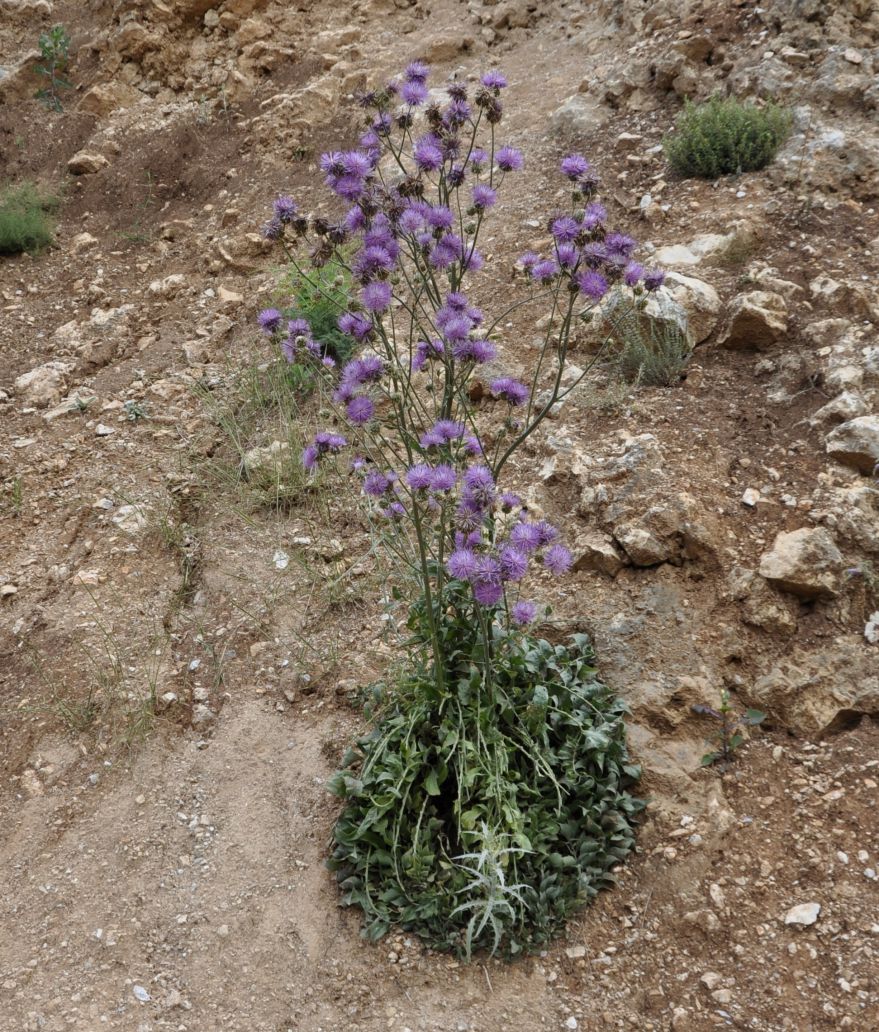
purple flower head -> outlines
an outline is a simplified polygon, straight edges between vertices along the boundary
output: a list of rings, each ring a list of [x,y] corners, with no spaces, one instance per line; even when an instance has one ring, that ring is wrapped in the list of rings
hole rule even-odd
[[[499,149],[496,155],[496,163],[503,172],[518,171],[523,168],[524,162],[521,152],[514,148],[506,146]]]
[[[373,132],[379,137],[386,136],[390,134],[392,127],[392,121],[391,116],[387,113],[380,113],[374,119],[372,123]]]
[[[399,227],[402,232],[409,234],[417,233],[424,225],[425,221],[424,212],[420,205],[410,204],[401,215],[398,222]]]
[[[378,313],[384,312],[390,305],[392,294],[392,290],[390,284],[385,281],[374,281],[366,286],[363,290],[361,296],[364,306],[369,310]]]
[[[496,70],[492,69],[485,72],[481,77],[481,81],[482,85],[489,89],[498,90],[505,88],[508,84],[507,80],[503,74]]]
[[[664,283],[666,274],[664,270],[660,269],[651,269],[644,274],[644,285],[646,290],[651,291],[658,290]]]
[[[460,239],[453,234],[448,234],[436,243],[430,255],[430,264],[435,268],[443,270],[448,268],[460,259]]]
[[[337,325],[340,330],[347,335],[351,336],[355,339],[362,342],[372,333],[373,328],[371,320],[364,313],[358,312],[356,313],[348,312],[339,317],[337,321]]]
[[[443,164],[443,153],[434,136],[430,135],[421,138],[416,144],[413,153],[416,165],[420,171],[427,172],[437,171]]]
[[[498,560],[490,556],[479,556],[476,562],[476,567],[470,579],[473,590],[474,596],[480,604],[488,606],[496,605],[503,596],[503,586],[501,566]]]
[[[274,216],[282,223],[290,223],[298,211],[298,207],[295,201],[289,196],[278,196],[273,203],[273,208]]]
[[[410,467],[405,474],[405,478],[408,485],[413,491],[427,490],[431,487],[432,481],[433,469],[429,464],[423,463],[419,463]]]
[[[463,533],[467,535],[480,531],[483,523],[484,513],[481,507],[471,500],[464,498],[459,502],[456,512],[455,520],[457,528]]]
[[[571,154],[563,159],[560,166],[562,174],[570,180],[575,181],[582,177],[590,168],[590,163],[585,157],[579,154]]]
[[[277,240],[281,237],[283,230],[283,225],[281,221],[277,216],[274,216],[262,226],[261,233],[264,239],[273,241]]]
[[[510,543],[501,548],[499,557],[503,581],[517,582],[523,578],[527,572],[529,560],[527,554]]]
[[[530,392],[525,385],[510,377],[502,377],[491,382],[489,386],[492,394],[505,400],[510,406],[520,406],[528,400]]]
[[[544,556],[544,566],[553,573],[559,575],[568,571],[572,562],[572,557],[570,552],[563,545],[555,544],[550,547],[546,552]]]
[[[559,272],[559,268],[556,262],[551,259],[545,259],[535,264],[531,269],[531,276],[538,282],[544,284],[550,283]]]
[[[515,508],[521,506],[522,502],[521,498],[516,494],[509,492],[505,492],[500,495],[498,500],[503,510],[507,512],[511,511]]]
[[[602,225],[605,221],[607,217],[607,212],[605,207],[601,204],[597,202],[590,202],[586,207],[581,225],[584,230],[590,232]]]
[[[541,544],[541,535],[537,525],[526,522],[520,522],[513,527],[510,534],[510,541],[518,548],[530,554],[538,549]]]
[[[630,262],[624,269],[623,277],[625,284],[630,287],[636,287],[644,275],[644,267],[636,262]]]
[[[560,266],[565,269],[571,269],[576,265],[579,259],[579,253],[576,247],[573,243],[560,243],[556,249],[556,254],[557,260]]]
[[[384,363],[378,355],[368,354],[351,361],[345,366],[342,372],[341,382],[358,388],[364,384],[377,382],[384,373]]]
[[[433,468],[431,479],[430,489],[434,492],[447,492],[452,490],[455,486],[457,482],[457,475],[453,467],[448,464],[440,464]]]
[[[462,125],[471,116],[472,110],[470,106],[465,100],[459,99],[452,99],[447,105],[443,115],[443,122],[447,127],[452,128]]]
[[[462,499],[467,502],[484,510],[490,508],[494,501],[495,495],[495,485],[491,470],[486,466],[479,464],[468,467],[463,476],[463,486]]]
[[[302,457],[303,466],[310,471],[314,469],[322,456],[327,453],[336,453],[348,444],[346,439],[340,435],[327,431],[321,431],[316,434],[312,443],[304,449]]]
[[[386,518],[394,520],[402,518],[406,513],[405,507],[398,501],[394,501],[383,510],[383,514]]]
[[[539,542],[540,546],[545,546],[555,541],[558,536],[558,530],[546,520],[541,520],[536,525],[539,536]]]
[[[348,403],[346,409],[347,416],[351,423],[358,425],[362,425],[366,423],[373,417],[375,410],[375,405],[371,399],[363,395],[359,395],[352,398]]]
[[[550,228],[552,235],[556,241],[561,243],[573,241],[578,235],[580,228],[576,220],[569,216],[559,216],[553,220]]]
[[[261,311],[258,315],[258,322],[263,331],[270,334],[277,330],[283,318],[282,312],[274,308],[269,308]]]
[[[430,70],[428,65],[424,62],[416,60],[407,65],[403,73],[404,80],[407,82],[425,82],[429,75]]]
[[[473,435],[469,435],[464,439],[465,447],[465,451],[469,454],[475,456],[484,456],[484,450],[478,438]]]
[[[362,229],[365,225],[366,219],[362,209],[358,206],[354,206],[347,212],[343,221],[346,228],[350,233],[355,233]]]
[[[518,626],[524,626],[534,621],[537,614],[537,608],[535,603],[523,600],[515,603],[512,608],[511,615],[514,624]]]
[[[465,424],[451,420],[440,420],[420,437],[420,443],[423,448],[439,447],[463,436],[465,432]]]
[[[429,359],[442,357],[443,353],[442,341],[432,340],[434,341],[420,341],[417,343],[411,364],[413,371],[420,371]]]
[[[385,247],[374,245],[361,249],[354,262],[354,271],[358,278],[370,278],[383,273],[387,273],[393,270],[395,266],[395,260]]]
[[[593,270],[585,270],[576,276],[577,287],[582,294],[594,301],[599,301],[606,293],[608,289],[608,283],[604,276]]]
[[[451,168],[447,174],[447,181],[449,185],[456,188],[461,186],[464,182],[466,178],[466,170],[464,164],[458,163]]]
[[[452,350],[453,356],[460,361],[472,361],[477,364],[483,364],[493,361],[497,355],[496,347],[488,340],[474,340],[469,338],[453,344]]]
[[[450,229],[454,222],[454,217],[449,207],[438,205],[428,209],[426,213],[426,222],[432,229]]]
[[[426,84],[422,81],[412,81],[403,83],[400,90],[401,97],[405,103],[411,107],[416,107],[421,105],[428,98],[429,92]]]
[[[478,173],[481,168],[485,166],[488,160],[488,155],[482,148],[475,148],[470,152],[469,163],[472,169]]]
[[[597,270],[603,267],[608,260],[608,256],[603,244],[596,242],[592,242],[587,244],[582,248],[581,255],[583,264],[592,269]]]
[[[540,261],[539,255],[529,250],[518,257],[517,262],[523,270],[527,272],[532,270],[536,264]]]
[[[616,258],[629,259],[636,246],[636,241],[632,238],[624,234],[618,233],[609,233],[604,241],[605,252],[612,258]]]
[[[450,575],[457,580],[468,581],[475,573],[477,569],[477,556],[470,548],[462,547],[457,549],[449,555],[446,566]]]
[[[328,369],[332,369],[336,367],[336,363],[335,359],[330,356],[324,356],[321,360],[321,364]]]
[[[472,194],[473,206],[479,211],[483,211],[491,207],[495,204],[497,196],[496,191],[484,184],[478,184],[473,189]]]
[[[463,268],[472,272],[478,272],[484,267],[484,260],[480,252],[474,249],[467,254],[462,256],[463,262]]]
[[[294,340],[298,338],[306,339],[311,337],[311,328],[307,320],[303,318],[297,318],[288,321],[287,326],[288,333]]]
[[[391,488],[391,481],[385,474],[378,470],[373,469],[364,477],[363,488],[364,493],[372,497],[381,497]]]

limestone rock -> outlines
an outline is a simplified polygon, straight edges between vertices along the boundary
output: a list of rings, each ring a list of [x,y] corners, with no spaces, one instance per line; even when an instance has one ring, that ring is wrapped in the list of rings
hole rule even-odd
[[[787,305],[782,295],[763,291],[753,291],[738,296],[734,299],[718,342],[729,349],[752,350],[762,350],[776,343],[787,331]]]
[[[675,554],[675,550],[670,542],[662,540],[644,527],[636,524],[621,524],[614,529],[614,537],[624,550],[634,565],[645,567],[655,566],[667,561]]]
[[[82,175],[93,174],[98,172],[110,163],[103,155],[80,151],[71,158],[67,164],[67,171],[74,175]]]
[[[821,906],[817,903],[805,903],[794,906],[790,909],[785,916],[784,923],[787,925],[809,926],[815,924],[821,911]]]
[[[624,565],[624,561],[616,548],[610,535],[597,532],[589,532],[578,537],[575,542],[573,570],[595,570],[611,577],[615,576]]]
[[[832,426],[849,421],[868,414],[869,408],[864,400],[858,393],[846,390],[823,406],[810,417],[809,422],[813,428]]]
[[[290,457],[290,444],[277,440],[266,446],[253,448],[245,453],[243,459],[245,471],[249,477],[256,477],[267,474],[274,475],[279,469]]]
[[[826,437],[826,451],[839,461],[856,469],[863,474],[871,475],[879,462],[879,416],[867,415],[848,420],[837,427]]]
[[[787,656],[781,659],[769,673],[757,679],[752,688],[753,699],[762,708],[771,711],[793,730],[806,734],[820,733],[861,713],[879,714],[879,665],[876,661],[875,647],[866,643],[859,633],[836,639],[832,646],[823,645],[812,652],[805,647],[795,649]]]
[[[822,528],[802,528],[794,531],[778,533],[771,550],[762,556],[759,568],[760,575],[775,586],[805,600],[826,599],[836,597],[843,558],[829,532]]]
[[[112,82],[95,85],[84,94],[79,104],[79,109],[103,118],[115,110],[130,107],[140,99],[141,95],[138,90],[122,82]]]
[[[72,363],[56,360],[34,368],[18,377],[14,382],[15,393],[26,403],[41,408],[57,403],[66,388],[66,376],[73,368]]]
[[[551,126],[556,132],[566,135],[579,135],[586,134],[601,128],[610,120],[611,110],[594,99],[582,94],[575,94],[565,100],[551,115]]]
[[[716,327],[721,307],[720,297],[715,289],[709,284],[699,279],[670,271],[666,276],[665,284],[659,293],[666,291],[683,309],[687,315],[688,336],[692,345],[701,343],[708,338]]]

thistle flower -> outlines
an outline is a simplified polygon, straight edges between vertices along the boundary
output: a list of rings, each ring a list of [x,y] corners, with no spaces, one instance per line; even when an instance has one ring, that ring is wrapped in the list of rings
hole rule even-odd
[[[481,77],[481,82],[487,89],[496,90],[500,90],[508,86],[508,82],[504,75],[498,71],[493,69],[485,72]]]
[[[446,565],[447,570],[452,577],[458,580],[467,581],[475,574],[477,567],[477,554],[467,548],[458,548],[449,555]]]
[[[510,492],[504,492],[499,496],[498,501],[504,511],[509,512],[522,505],[522,501],[520,497],[514,493]]]
[[[453,356],[460,361],[472,361],[477,364],[485,364],[494,360],[497,356],[497,349],[490,341],[482,340],[467,339],[452,345]]]
[[[578,235],[580,228],[576,220],[569,216],[559,216],[553,220],[550,227],[550,231],[555,240],[560,243],[574,241]]]
[[[541,520],[535,525],[539,535],[539,543],[541,547],[549,544],[555,540],[558,536],[558,530],[546,520]]]
[[[356,425],[362,425],[368,422],[373,416],[375,412],[375,405],[371,399],[363,395],[359,395],[352,398],[348,403],[346,409],[346,413],[350,422]]]
[[[556,259],[560,267],[566,269],[574,268],[578,263],[580,256],[576,246],[572,243],[560,243],[556,249]]]
[[[372,469],[365,477],[363,483],[363,489],[364,493],[372,497],[381,497],[391,488],[391,481],[385,474],[378,470]]]
[[[511,615],[513,623],[517,626],[524,626],[534,621],[537,614],[537,606],[532,602],[523,600],[515,603],[512,608]]]
[[[339,317],[337,321],[337,325],[340,330],[347,335],[351,336],[358,341],[363,341],[372,333],[373,329],[372,322],[365,314],[348,312]]]
[[[361,298],[365,308],[370,311],[377,313],[382,313],[389,307],[392,296],[392,290],[390,284],[385,281],[375,281],[368,284],[361,293]]]
[[[257,320],[263,331],[269,334],[274,333],[278,328],[283,318],[282,312],[274,308],[268,308],[261,311],[258,315]]]
[[[432,470],[430,489],[434,492],[441,493],[450,491],[456,486],[457,480],[457,475],[455,470],[450,464],[439,464]]]
[[[478,184],[473,189],[472,194],[473,206],[478,211],[483,211],[491,207],[495,204],[497,196],[496,191],[484,184]]]
[[[666,275],[665,271],[661,269],[651,269],[644,274],[644,286],[647,291],[654,291],[659,289],[664,283]]]
[[[510,533],[510,539],[511,543],[521,550],[527,553],[531,553],[537,550],[541,544],[541,534],[537,525],[523,521],[516,524],[512,529]]]
[[[532,251],[528,251],[519,256],[517,263],[521,268],[527,272],[531,271],[540,260],[539,255]]]
[[[598,301],[607,293],[608,287],[608,283],[604,276],[593,270],[586,270],[576,275],[576,283],[580,293],[594,301]]]
[[[550,283],[559,272],[559,268],[556,262],[551,259],[545,259],[535,264],[531,269],[531,276],[538,282],[544,284]]]
[[[408,64],[403,73],[404,81],[411,82],[425,82],[429,75],[430,69],[428,65],[422,61],[417,60]]]
[[[474,172],[478,173],[487,163],[488,157],[486,151],[480,148],[473,148],[469,157],[469,163]]]
[[[571,154],[563,159],[560,166],[561,171],[564,176],[573,181],[577,180],[587,172],[591,167],[589,161],[583,156],[579,154]]]
[[[470,581],[475,599],[482,605],[491,606],[496,605],[503,598],[503,584],[501,566],[497,559],[491,556],[479,556],[476,561],[476,567],[470,578]]]
[[[417,372],[422,369],[429,359],[442,357],[443,353],[442,341],[432,340],[434,341],[419,341],[416,345],[415,352],[412,358],[411,365],[412,370]]]
[[[419,106],[425,102],[429,95],[428,89],[424,82],[415,80],[403,83],[400,89],[400,93],[401,97],[406,104],[411,107],[415,107]]]
[[[477,464],[468,467],[463,476],[463,499],[476,505],[483,509],[487,509],[492,505],[495,495],[495,485],[491,470],[486,466]]]
[[[604,241],[604,247],[607,254],[613,258],[620,258],[629,259],[636,246],[636,241],[629,236],[615,232],[607,235]]]
[[[429,464],[423,463],[419,463],[410,467],[407,471],[405,475],[406,482],[413,491],[427,490],[431,487],[433,474],[433,469]]]
[[[283,225],[281,221],[277,216],[274,216],[262,226],[261,233],[264,239],[272,241],[278,240],[281,236],[283,232]]]
[[[509,544],[502,547],[499,553],[499,559],[503,580],[511,582],[517,582],[523,578],[527,572],[529,559],[527,554],[513,545]]]
[[[518,171],[523,168],[524,162],[521,152],[514,148],[508,146],[504,146],[498,150],[495,157],[496,163],[503,172]]]
[[[623,279],[626,285],[630,287],[635,287],[643,277],[644,273],[644,267],[636,262],[629,262],[623,272]]]
[[[605,207],[601,204],[597,202],[590,202],[586,207],[581,225],[585,231],[590,232],[603,225],[607,217],[607,212]]]
[[[437,171],[444,163],[442,151],[435,137],[431,135],[421,138],[415,145],[413,155],[416,165],[420,171],[427,172]]]
[[[491,393],[495,396],[507,401],[510,406],[519,406],[525,403],[530,395],[529,389],[523,384],[510,377],[502,377],[491,382],[489,386]]]
[[[545,567],[553,573],[559,575],[567,572],[571,565],[572,561],[571,553],[563,546],[559,544],[554,544],[545,553],[543,562]]]
[[[312,442],[303,450],[302,461],[304,467],[310,471],[315,468],[320,458],[327,453],[336,453],[347,445],[347,441],[343,436],[327,431],[321,431],[316,434]]]

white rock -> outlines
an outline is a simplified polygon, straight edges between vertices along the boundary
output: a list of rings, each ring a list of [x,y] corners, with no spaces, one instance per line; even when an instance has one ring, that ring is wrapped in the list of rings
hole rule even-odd
[[[41,408],[57,402],[66,388],[66,376],[74,368],[73,363],[55,360],[34,368],[18,377],[14,382],[15,393],[20,396],[24,402]]]
[[[875,611],[870,616],[865,626],[864,634],[865,638],[869,644],[879,644],[879,611]]]
[[[762,350],[772,345],[787,332],[787,304],[781,295],[766,291],[751,291],[736,297],[732,303],[725,325],[718,339],[719,343],[730,349],[753,350]]]
[[[80,151],[71,158],[67,164],[67,169],[71,174],[76,175],[94,174],[109,164],[108,160],[102,155]]]
[[[777,535],[770,551],[762,556],[759,568],[760,575],[776,587],[807,600],[821,598],[826,599],[835,597],[838,591],[839,576],[843,563],[843,558],[829,532],[823,528],[801,528],[794,531]]]
[[[753,488],[749,488],[744,491],[741,501],[745,505],[751,507],[755,507],[761,499],[761,496],[759,491]]]
[[[854,418],[842,423],[826,437],[826,451],[839,461],[856,469],[863,474],[871,475],[879,462],[879,416],[871,415]]]
[[[821,911],[821,905],[813,902],[800,904],[793,907],[786,913],[784,920],[786,925],[809,926],[815,924]]]
[[[95,436],[104,437],[109,436],[115,433],[115,429],[99,422],[95,428]]]
[[[147,520],[140,507],[131,504],[121,506],[114,514],[111,518],[113,523],[126,533],[135,534],[143,530],[147,524]]]
[[[611,114],[610,109],[586,95],[576,94],[566,99],[553,113],[551,117],[551,127],[558,132],[582,134],[601,128],[609,121]]]

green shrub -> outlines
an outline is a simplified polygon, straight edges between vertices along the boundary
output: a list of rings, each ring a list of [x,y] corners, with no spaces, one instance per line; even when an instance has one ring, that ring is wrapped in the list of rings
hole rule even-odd
[[[337,320],[347,309],[348,299],[351,288],[351,274],[338,261],[331,261],[319,268],[309,267],[291,273],[280,283],[281,293],[284,299],[293,298],[281,309],[287,319],[303,318],[310,324],[313,338],[322,345],[324,352],[341,364],[350,359],[353,349],[353,340],[338,329]]]
[[[644,805],[627,792],[640,773],[627,759],[623,718],[626,708],[596,677],[591,646],[584,635],[576,635],[568,648],[524,635],[495,636],[491,685],[487,687],[478,636],[471,633],[474,654],[456,653],[453,688],[442,691],[429,671],[409,676],[373,733],[351,750],[330,785],[347,803],[334,831],[335,845],[330,863],[344,889],[344,904],[361,906],[366,918],[365,936],[376,941],[395,923],[419,935],[431,946],[468,956],[481,947],[511,955],[540,946],[563,927],[566,919],[614,879],[610,871],[634,848],[634,818]],[[461,627],[445,629],[448,643],[460,643]]]
[[[24,183],[17,186],[9,186],[0,192],[0,254],[16,254],[24,251],[35,252],[49,245],[53,239],[53,221],[51,214],[57,206],[57,199],[42,192],[30,183]]]
[[[38,91],[35,96],[51,109],[57,111],[63,111],[60,95],[61,90],[72,88],[72,84],[65,78],[70,62],[70,37],[61,24],[53,27],[49,32],[41,34],[38,41],[39,45],[41,62],[34,66],[37,73],[46,81],[46,85]]]
[[[792,120],[791,113],[772,103],[760,108],[733,98],[715,97],[703,104],[695,105],[688,101],[672,132],[665,137],[663,144],[666,156],[674,171],[683,176],[716,179],[721,175],[758,170],[770,163],[790,132]]]
[[[663,311],[661,299],[657,298],[655,304],[659,305],[659,311],[652,314],[620,304],[612,307],[607,315],[611,330],[612,355],[620,374],[628,383],[646,386],[672,386],[680,380],[693,351],[683,328],[679,325],[675,312]]]

